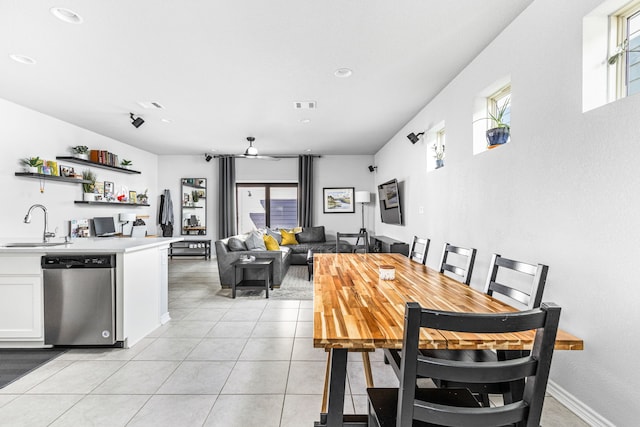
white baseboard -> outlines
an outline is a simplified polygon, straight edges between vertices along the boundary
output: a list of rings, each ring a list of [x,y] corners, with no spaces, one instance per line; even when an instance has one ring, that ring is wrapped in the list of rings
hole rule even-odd
[[[549,379],[547,387],[547,393],[553,397],[559,402],[566,407],[591,426],[596,427],[615,427],[615,425],[596,412],[556,383],[550,380]]]
[[[167,312],[163,314],[162,313],[160,321],[162,325],[166,324],[167,322],[171,320],[171,318],[169,312]]]

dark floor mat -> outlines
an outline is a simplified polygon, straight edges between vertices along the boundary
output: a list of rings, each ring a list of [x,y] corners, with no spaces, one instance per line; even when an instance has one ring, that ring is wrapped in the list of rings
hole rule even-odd
[[[0,389],[30,372],[40,366],[64,353],[67,349],[0,349]]]

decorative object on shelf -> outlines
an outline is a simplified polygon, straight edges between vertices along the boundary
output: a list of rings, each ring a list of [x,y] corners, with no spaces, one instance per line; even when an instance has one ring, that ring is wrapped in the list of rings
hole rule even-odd
[[[30,157],[22,159],[21,158],[21,162],[25,167],[25,172],[34,173],[39,173],[39,169],[38,168],[43,165],[43,160],[38,157]]]
[[[323,213],[355,213],[354,194],[354,187],[344,187],[342,188],[323,188]]]
[[[104,196],[106,201],[113,201],[115,200],[114,187],[114,183],[109,181],[105,181],[104,184]]]
[[[129,191],[129,203],[137,204],[137,195],[135,191]]]
[[[72,219],[70,222],[70,238],[83,238],[90,237],[90,233],[89,220],[85,218],[86,219]]]
[[[148,202],[148,194],[147,196],[148,189],[145,189],[144,193],[137,194],[136,199],[137,203],[140,204],[147,204]]]
[[[509,110],[510,102],[510,97],[507,97],[502,105],[498,107],[495,113],[488,112],[489,117],[478,119],[481,120],[491,120],[493,123],[493,127],[486,131],[487,145],[489,149],[494,148],[499,145],[505,144],[509,141],[510,133],[510,125],[504,122],[505,116]]]
[[[124,159],[120,162],[120,166],[126,169],[130,169],[131,165],[132,167],[132,161],[130,160]]]
[[[89,158],[89,150],[87,146],[82,145],[78,145],[71,148],[75,158],[76,157],[81,159],[88,160]]]
[[[436,163],[436,169],[438,169],[444,166],[445,148],[444,144],[440,145],[436,143],[432,144],[432,148],[434,152],[433,156],[434,156]]]
[[[197,191],[195,190],[193,190],[191,194],[192,194],[192,199],[194,203],[197,203],[199,199],[199,196]]]
[[[86,201],[95,201],[96,199],[94,191],[95,191],[96,181],[97,178],[94,172],[90,170],[84,170],[82,174],[83,180],[90,182],[83,183],[83,189],[84,193],[83,200]]]
[[[71,178],[75,178],[76,176],[75,169],[72,167],[64,165],[60,165],[59,168],[59,176]]]
[[[355,202],[361,204],[362,220],[360,232],[365,232],[367,231],[364,223],[364,204],[366,204],[370,203],[370,193],[367,191],[359,191],[355,192]]]

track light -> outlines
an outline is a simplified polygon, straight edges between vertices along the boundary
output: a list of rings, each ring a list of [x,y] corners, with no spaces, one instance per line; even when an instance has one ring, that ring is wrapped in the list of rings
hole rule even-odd
[[[421,132],[417,134],[413,133],[408,134],[407,137],[412,143],[413,144],[417,143],[420,139],[420,136],[424,135],[424,132]]]
[[[208,163],[213,157],[213,156],[207,153],[205,153],[205,159]]]
[[[130,117],[132,121],[132,125],[137,128],[138,128],[146,121],[140,117],[135,118],[133,114],[134,113],[130,113]]]
[[[369,165],[368,168],[370,172],[373,172],[377,170],[377,166]]]

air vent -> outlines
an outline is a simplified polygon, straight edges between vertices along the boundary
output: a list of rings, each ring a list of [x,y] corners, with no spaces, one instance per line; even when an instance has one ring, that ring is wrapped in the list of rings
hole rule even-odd
[[[294,103],[294,108],[297,109],[316,109],[317,107],[316,101],[297,101],[295,102]]]
[[[151,101],[138,101],[137,104],[139,104],[142,108],[149,109],[164,109],[164,106],[157,102]]]

